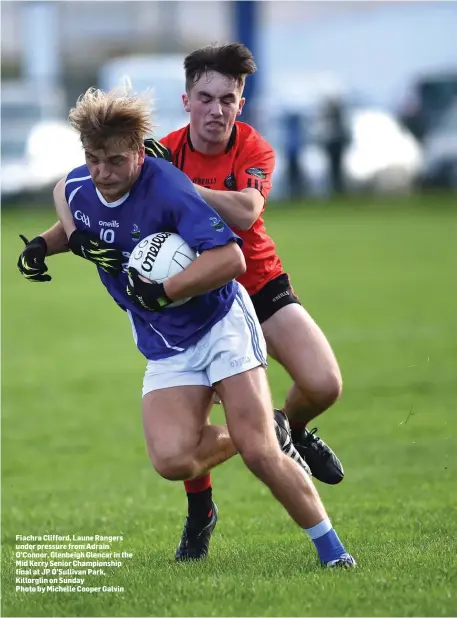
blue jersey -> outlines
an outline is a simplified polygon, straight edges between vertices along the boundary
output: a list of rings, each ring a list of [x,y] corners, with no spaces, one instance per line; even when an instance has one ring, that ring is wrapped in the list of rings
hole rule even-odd
[[[77,229],[94,234],[122,251],[125,257],[124,271],[116,278],[98,268],[100,279],[112,297],[129,315],[138,348],[148,360],[153,360],[168,357],[183,351],[198,341],[219,321],[227,314],[231,307],[237,290],[237,283],[232,281],[220,288],[194,298],[182,306],[165,309],[161,312],[152,312],[138,308],[126,294],[127,278],[126,269],[130,254],[138,242],[148,235],[159,232],[177,232],[195,251],[200,252],[235,241],[241,244],[240,240],[200,196],[186,175],[167,161],[146,157],[139,177],[129,193],[113,203],[107,203],[93,183],[86,165],[74,169],[66,176],[65,195]]]

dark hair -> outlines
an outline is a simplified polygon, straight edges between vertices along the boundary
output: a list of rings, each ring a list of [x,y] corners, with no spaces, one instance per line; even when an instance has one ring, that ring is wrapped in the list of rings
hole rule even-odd
[[[186,57],[184,61],[184,65],[186,81],[186,89],[188,93],[192,86],[199,80],[203,73],[211,71],[215,71],[234,79],[241,88],[244,87],[245,77],[254,73],[257,69],[252,53],[246,46],[240,43],[232,43],[230,44],[217,46],[211,45],[195,50]]]

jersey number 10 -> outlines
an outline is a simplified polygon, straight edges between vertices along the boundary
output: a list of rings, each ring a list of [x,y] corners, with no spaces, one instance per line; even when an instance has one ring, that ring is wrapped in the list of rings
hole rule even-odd
[[[100,231],[100,239],[106,242],[107,243],[112,243],[114,242],[115,234],[113,230],[111,229],[106,229],[102,228]]]

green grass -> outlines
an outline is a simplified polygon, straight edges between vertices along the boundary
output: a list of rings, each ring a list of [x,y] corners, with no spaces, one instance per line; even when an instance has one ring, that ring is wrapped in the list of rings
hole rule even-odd
[[[346,478],[337,488],[317,484],[339,534],[360,565],[354,572],[327,572],[317,565],[314,548],[237,457],[213,471],[213,486],[221,514],[206,564],[176,565],[172,559],[187,507],[182,485],[161,480],[150,467],[143,442],[140,415],[140,391],[145,363],[133,344],[129,322],[102,289],[90,264],[68,255],[48,259],[52,284],[33,285],[20,278],[15,266],[21,246],[17,233],[33,236],[53,221],[52,212],[14,210],[3,212],[3,354],[2,467],[3,616],[448,616],[457,614],[457,480],[455,218],[451,199],[424,198],[410,202],[354,202],[271,208],[266,220],[303,303],[323,328],[337,353],[345,380],[344,396],[317,422],[321,435],[333,446],[345,464]],[[91,585],[124,585],[124,594],[16,594],[14,554],[15,534],[69,534],[123,534],[122,549],[135,555],[118,570],[91,580]],[[282,403],[290,382],[281,368],[271,363],[269,375],[276,404]]]

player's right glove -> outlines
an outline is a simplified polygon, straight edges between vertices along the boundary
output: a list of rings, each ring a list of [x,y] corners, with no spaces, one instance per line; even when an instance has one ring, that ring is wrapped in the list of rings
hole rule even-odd
[[[74,254],[83,258],[97,265],[110,275],[116,276],[122,272],[122,264],[125,259],[121,251],[100,239],[96,236],[85,231],[75,230],[70,236],[68,244],[69,248]]]
[[[34,282],[46,282],[52,279],[50,275],[45,274],[48,269],[45,263],[45,259],[47,251],[47,245],[45,239],[40,236],[33,239],[29,242],[25,236],[19,234],[19,236],[26,245],[19,257],[17,265],[20,272],[27,280]]]

